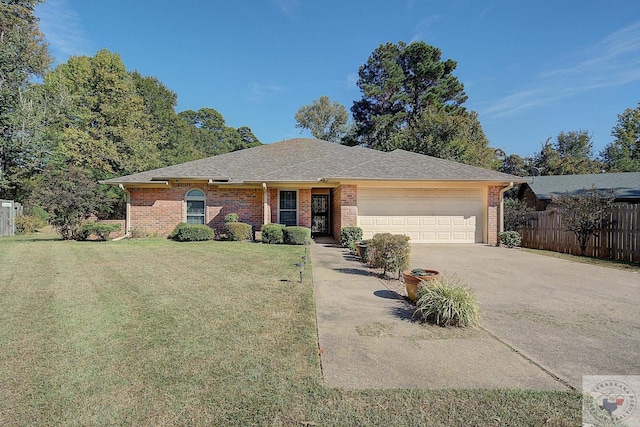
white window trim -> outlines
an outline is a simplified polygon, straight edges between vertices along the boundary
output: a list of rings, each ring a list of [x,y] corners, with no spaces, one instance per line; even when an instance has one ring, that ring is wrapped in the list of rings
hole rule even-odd
[[[207,223],[207,212],[206,193],[202,189],[198,188],[190,188],[185,194],[183,202],[184,204],[184,212],[183,221],[188,223],[188,201],[204,201],[204,212],[203,216],[205,226]],[[188,194],[194,190],[197,190],[201,192],[203,196],[191,196]],[[195,216],[194,214],[190,216]]]
[[[282,190],[278,190],[277,211],[277,220],[279,224],[280,222],[280,214],[281,210],[280,208],[281,192],[295,192],[296,194],[296,207],[295,211],[296,217],[296,226],[300,225],[299,224],[299,190],[283,189]],[[284,210],[286,212],[291,210]]]

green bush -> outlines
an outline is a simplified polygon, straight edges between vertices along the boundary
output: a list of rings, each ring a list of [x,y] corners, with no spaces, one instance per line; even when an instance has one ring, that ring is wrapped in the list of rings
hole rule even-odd
[[[108,240],[110,233],[120,230],[121,227],[120,224],[111,224],[101,223],[93,221],[85,221],[81,226],[76,236],[76,240],[86,240],[92,235],[96,236],[99,240],[104,241]]]
[[[287,226],[282,229],[283,233],[283,240],[285,244],[294,245],[302,245],[306,243],[310,240],[311,236],[311,232],[310,228],[298,226]]]
[[[461,327],[472,326],[477,326],[480,314],[480,310],[477,302],[471,290],[462,284],[460,280],[455,276],[450,277],[442,276],[438,280],[432,281],[427,284],[424,282],[418,287],[418,299],[416,303],[417,308],[412,316],[420,319],[421,321],[433,323],[442,326],[457,326]]]
[[[520,234],[516,231],[505,231],[500,233],[499,234],[499,239],[501,244],[509,248],[520,246],[522,240]]]
[[[224,224],[224,232],[227,236],[227,240],[234,241],[238,241],[253,240],[253,227],[249,224],[241,222],[228,222]]]
[[[44,227],[47,225],[46,221],[38,216],[32,215],[22,215],[15,218],[14,222],[17,232],[23,234],[30,234],[35,232],[39,229]]]
[[[189,241],[197,241],[212,240],[214,237],[214,231],[208,226],[201,224],[197,224],[179,223],[168,237],[171,239],[182,242]]]
[[[367,246],[367,260],[371,267],[383,269],[383,276],[389,271],[397,271],[399,276],[401,271],[407,268],[409,264],[409,256],[410,252],[409,237],[404,235],[395,235],[388,233],[375,234]]]
[[[340,238],[342,246],[351,248],[353,246],[355,249],[355,244],[361,241],[363,236],[363,232],[360,227],[352,226],[344,227],[341,230]]]
[[[261,238],[262,242],[270,244],[280,244],[284,243],[283,231],[284,225],[280,224],[264,224],[261,229]]]
[[[224,221],[226,223],[234,223],[239,221],[239,217],[238,214],[234,213],[230,213],[226,215],[225,214]]]

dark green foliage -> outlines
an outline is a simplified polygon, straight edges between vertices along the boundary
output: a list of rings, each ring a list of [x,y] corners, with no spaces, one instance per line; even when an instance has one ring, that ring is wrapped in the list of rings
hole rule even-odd
[[[347,122],[349,117],[346,108],[342,105],[335,101],[331,102],[327,96],[321,96],[318,100],[314,100],[312,104],[303,106],[295,113],[296,127],[304,129],[309,129],[314,137],[323,140],[334,142],[339,142],[347,132]]]
[[[498,234],[499,235],[500,244],[509,248],[517,247],[520,246],[522,239],[520,235],[517,231],[505,231]]]
[[[401,271],[407,268],[409,263],[410,248],[409,241],[409,237],[404,235],[396,235],[388,233],[380,233],[374,235],[367,246],[367,256],[369,264],[374,268],[379,268],[383,270],[383,276],[388,272],[398,271],[398,276]]]
[[[33,233],[46,226],[47,222],[38,216],[32,215],[22,215],[15,218],[14,222],[17,232],[23,234],[29,234]]]
[[[586,130],[578,130],[580,131],[560,132],[554,141],[549,137],[546,142],[542,144],[540,152],[535,155],[533,161],[535,166],[540,169],[543,175],[563,175],[599,173],[603,166],[598,160],[594,159],[592,138]]]
[[[444,276],[437,280],[421,284],[418,290],[418,299],[416,303],[416,309],[413,316],[423,321],[432,323],[442,326],[457,326],[461,327],[472,326],[476,326],[478,323],[480,312],[478,304],[471,290],[462,284],[456,276],[450,277]]]
[[[601,153],[601,156],[606,163],[607,169],[612,172],[640,172],[640,102],[636,108],[628,108],[622,114],[618,115],[618,120],[612,131],[612,136],[616,139],[607,145]]]
[[[342,246],[352,248],[350,247],[355,246],[356,243],[361,241],[363,236],[363,232],[360,227],[352,226],[343,227],[341,231],[340,237]]]
[[[585,190],[583,193],[575,195],[552,196],[552,204],[556,206],[562,218],[563,224],[567,227],[567,231],[573,232],[577,237],[582,255],[584,255],[589,242],[592,236],[597,235],[598,231],[605,227],[608,223],[605,217],[606,212],[613,204],[615,197],[615,193],[611,191],[600,191],[594,187],[590,190]]]
[[[283,233],[283,240],[285,244],[294,245],[303,245],[309,242],[311,238],[311,229],[306,227],[296,226],[289,226],[282,229]]]
[[[227,240],[234,241],[238,241],[253,240],[253,227],[249,224],[241,222],[226,222],[224,225],[224,232],[226,235]]]
[[[226,215],[225,214],[224,221],[226,223],[231,223],[238,222],[239,218],[238,214],[234,213],[230,213]]]
[[[96,240],[104,241],[108,240],[110,233],[120,230],[121,227],[120,224],[111,224],[101,223],[93,221],[85,221],[80,228],[79,232],[77,236],[77,240],[86,240],[93,235],[98,239]]]
[[[421,116],[427,109],[442,110],[454,114],[464,110],[461,105],[467,100],[463,86],[452,73],[458,65],[454,60],[441,60],[441,50],[422,42],[414,42],[408,45],[402,41],[397,44],[387,43],[376,48],[369,58],[366,64],[360,67],[357,85],[362,92],[362,99],[354,103],[351,109],[356,125],[356,142],[378,150],[391,151],[396,148],[394,138],[401,130],[412,126],[421,120]]]
[[[208,226],[201,224],[197,224],[179,223],[174,229],[169,236],[169,238],[180,242],[214,240],[214,231]]]
[[[524,200],[505,198],[504,201],[504,231],[517,231],[518,227],[527,224],[530,220],[532,209],[528,207]]]
[[[50,165],[42,175],[42,181],[36,188],[32,194],[31,199],[34,205],[41,206],[49,213],[49,222],[61,235],[64,240],[75,239],[80,229],[81,223],[92,214],[96,214],[103,202],[102,197],[98,191],[96,183],[85,176],[82,170],[74,166],[67,166],[68,170],[59,170]]]
[[[281,224],[264,224],[261,229],[261,238],[262,242],[270,244],[280,244],[284,243],[283,230],[285,226]]]

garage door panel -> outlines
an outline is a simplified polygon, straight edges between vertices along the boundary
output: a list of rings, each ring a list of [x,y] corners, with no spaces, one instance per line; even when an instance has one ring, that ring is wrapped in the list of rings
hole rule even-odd
[[[363,237],[369,240],[374,234],[387,232],[408,235],[413,242],[432,243],[444,243],[448,242],[465,243],[482,242],[482,226],[484,222],[482,189],[409,189],[405,190],[387,189],[372,189],[360,188],[358,192],[358,224],[363,230]]]

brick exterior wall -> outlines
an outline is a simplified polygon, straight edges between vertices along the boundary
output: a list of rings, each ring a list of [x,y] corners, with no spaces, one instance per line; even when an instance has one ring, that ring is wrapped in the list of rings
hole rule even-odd
[[[186,193],[192,189],[197,188],[205,192],[206,202],[206,213],[205,222],[219,233],[224,222],[224,216],[230,213],[238,213],[240,221],[251,224],[259,230],[262,224],[263,207],[262,202],[262,189],[238,189],[219,187],[211,187],[204,185],[195,185],[191,186],[179,186],[168,188],[130,188],[130,225],[132,229],[137,229],[144,233],[165,236],[171,232],[177,224],[186,220],[186,205],[184,201]]]
[[[495,246],[498,245],[499,221],[500,191],[502,187],[496,186],[492,186],[488,188],[488,199],[487,222],[487,244]]]
[[[311,213],[311,189],[300,189],[298,192],[298,225],[301,226],[311,228],[312,222]]]
[[[353,185],[343,185],[332,190],[332,204],[331,208],[332,222],[332,233],[335,239],[339,240],[341,229],[347,226],[357,226],[357,186]]]

